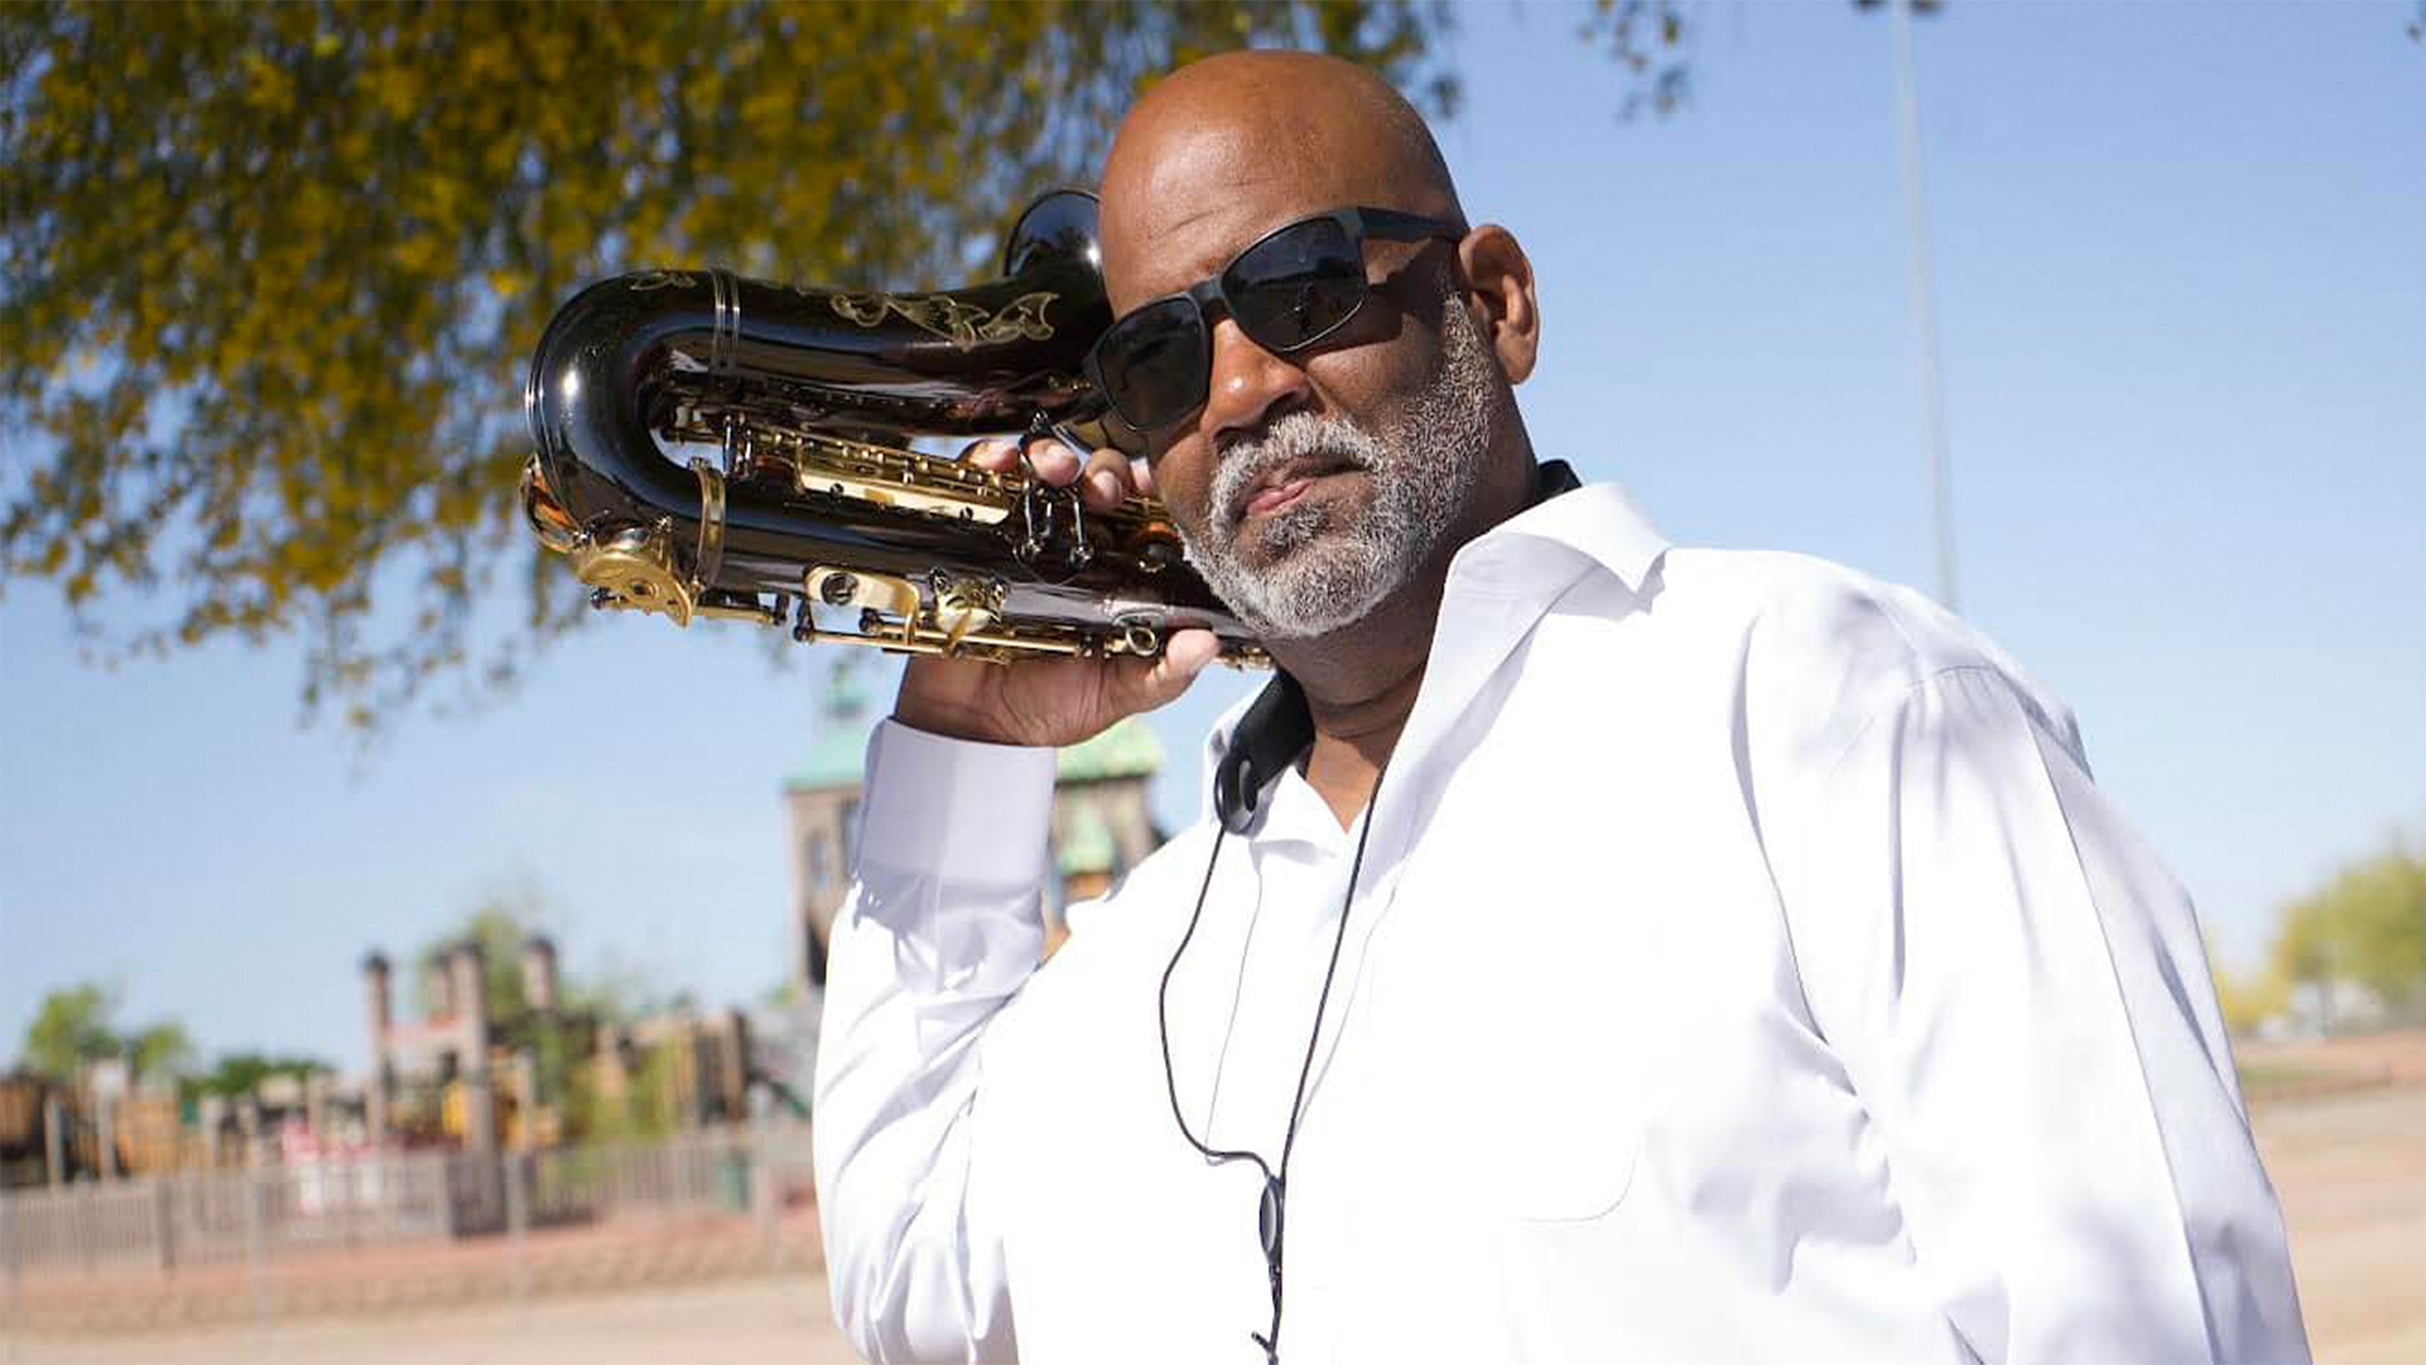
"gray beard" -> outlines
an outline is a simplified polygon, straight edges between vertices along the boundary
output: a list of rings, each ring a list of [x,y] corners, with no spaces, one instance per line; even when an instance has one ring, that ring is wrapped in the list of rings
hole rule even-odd
[[[1297,411],[1275,420],[1260,438],[1235,442],[1222,451],[1209,502],[1209,535],[1188,538],[1189,558],[1214,593],[1261,639],[1313,638],[1357,622],[1419,575],[1461,517],[1480,480],[1490,441],[1495,368],[1479,329],[1453,297],[1444,304],[1440,366],[1404,416],[1379,435],[1342,418]],[[1357,513],[1319,504],[1291,506],[1265,518],[1252,535],[1265,567],[1251,569],[1240,559],[1241,497],[1266,473],[1303,458],[1317,458],[1368,474],[1373,492],[1370,504]]]

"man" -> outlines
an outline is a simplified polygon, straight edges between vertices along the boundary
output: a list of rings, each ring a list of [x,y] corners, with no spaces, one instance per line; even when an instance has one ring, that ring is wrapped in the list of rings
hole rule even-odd
[[[855,892],[835,928],[818,1100],[818,1169],[837,1314],[876,1359],[1181,1360],[2223,1360],[2306,1356],[2279,1215],[2252,1146],[2188,902],[2093,788],[2069,713],[1984,640],[1916,596],[1801,557],[1669,549],[1616,488],[1585,487],[1535,454],[1511,393],[1533,367],[1540,329],[1530,265],[1506,229],[1470,224],[1423,122],[1377,78],[1329,58],[1264,52],[1212,58],[1170,76],[1128,115],[1104,169],[1102,248],[1117,323],[1096,354],[1098,381],[1150,439],[1142,472],[1114,453],[980,445],[970,457],[1000,468],[1021,457],[1102,507],[1138,481],[1167,499],[1207,580],[1267,642],[1284,676],[1211,738],[1209,815],[1127,876],[1045,969],[1035,970],[1052,749],[1177,695],[1211,655],[1209,637],[1182,633],[1161,660],[987,666],[917,660],[873,742]]]

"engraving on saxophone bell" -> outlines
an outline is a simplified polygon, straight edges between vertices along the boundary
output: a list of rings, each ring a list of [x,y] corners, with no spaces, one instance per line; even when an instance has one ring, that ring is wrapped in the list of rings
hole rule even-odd
[[[978,345],[1025,340],[1050,340],[1055,328],[1046,319],[1046,308],[1059,296],[1051,291],[1028,292],[993,312],[947,295],[917,295],[882,293],[837,293],[828,297],[831,308],[839,315],[862,327],[877,327],[889,312],[967,352]]]

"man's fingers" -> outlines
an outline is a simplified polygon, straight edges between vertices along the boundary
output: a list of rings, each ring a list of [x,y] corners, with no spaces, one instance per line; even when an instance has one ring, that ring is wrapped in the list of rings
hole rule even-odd
[[[1128,460],[1132,486],[1142,497],[1157,497],[1157,490],[1150,462],[1147,458],[1140,456]]]
[[[986,438],[972,443],[963,450],[963,458],[974,465],[998,473],[1030,468],[1049,485],[1066,485],[1077,477],[1085,466],[1080,457],[1058,441],[1043,438],[1024,443],[1008,438]]]
[[[1089,460],[1082,482],[1082,497],[1088,509],[1101,512],[1114,510],[1129,496],[1132,489],[1127,457],[1117,450],[1103,449],[1095,451]]]
[[[1079,455],[1057,441],[1049,439],[1036,439],[1025,443],[1026,462],[1038,477],[1054,487],[1066,485],[1077,479],[1085,464]]]
[[[1077,483],[1085,505],[1092,511],[1112,511],[1133,494],[1143,492],[1134,471],[1144,467],[1116,450],[1098,450],[1085,457],[1058,441],[1046,438],[1023,442],[1005,438],[988,438],[971,443],[962,451],[962,458],[973,465],[997,473],[1029,469],[1046,484],[1058,487]]]
[[[972,443],[963,450],[962,458],[969,463],[990,472],[999,473],[1007,472],[1019,466],[1019,454],[1014,442],[996,438],[987,438]]]

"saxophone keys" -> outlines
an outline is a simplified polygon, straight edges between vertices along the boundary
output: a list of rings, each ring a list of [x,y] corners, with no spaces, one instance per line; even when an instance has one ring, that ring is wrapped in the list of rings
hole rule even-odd
[[[587,539],[569,551],[578,579],[594,588],[593,605],[664,615],[678,625],[689,625],[696,600],[691,582],[674,565],[670,528],[663,519],[650,525],[629,527],[599,538]]]
[[[933,622],[944,635],[945,652],[957,655],[971,635],[990,632],[1001,623],[1006,588],[999,580],[952,574],[939,570],[932,575],[931,584],[934,593]]]
[[[1161,651],[1164,641],[1160,620],[1140,613],[1120,617],[1114,623],[1118,633],[1108,644],[1107,652],[1128,654],[1140,657],[1152,657]]]

